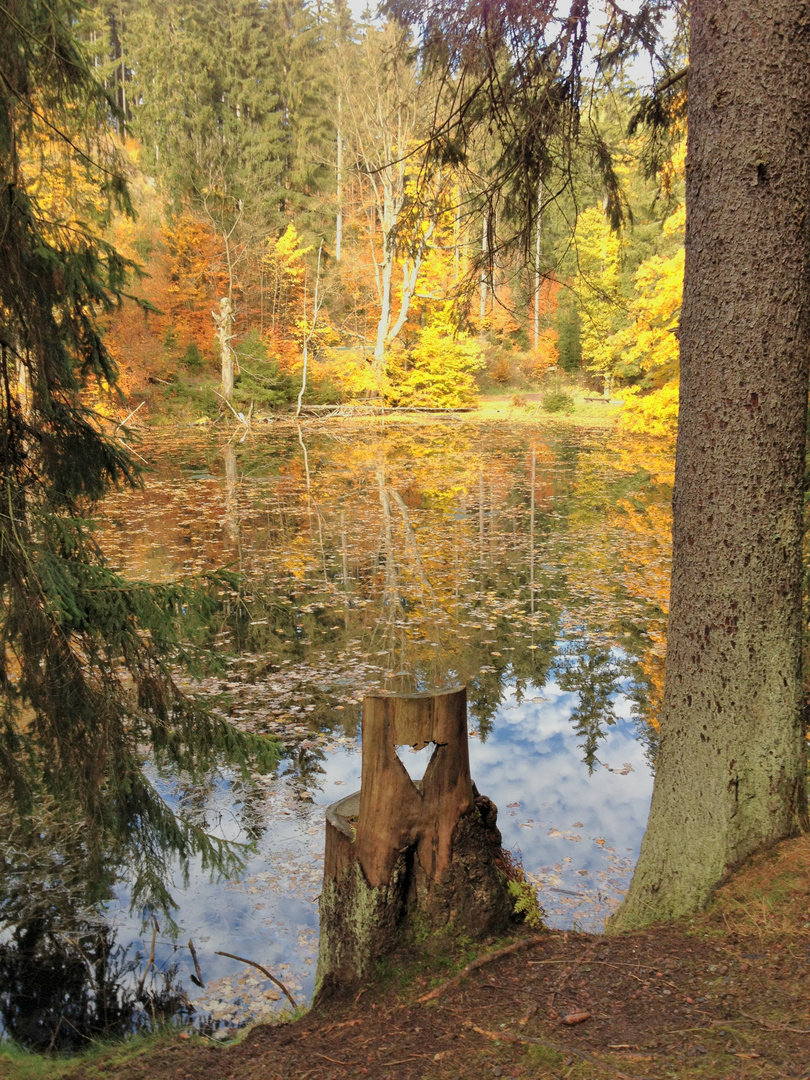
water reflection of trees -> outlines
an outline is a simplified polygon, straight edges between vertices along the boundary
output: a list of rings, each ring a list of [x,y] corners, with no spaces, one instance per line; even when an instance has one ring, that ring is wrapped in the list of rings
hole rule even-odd
[[[437,427],[391,430],[371,436],[354,431],[325,435],[303,428],[299,437],[231,448],[228,461],[218,460],[216,447],[209,448],[210,471],[193,488],[166,483],[156,499],[176,502],[175,520],[189,529],[188,499],[196,501],[194,548],[207,552],[210,566],[236,556],[233,523],[237,517],[244,584],[223,610],[211,642],[244,657],[261,657],[250,674],[255,680],[303,665],[338,672],[334,657],[366,657],[365,685],[399,690],[468,683],[472,719],[485,735],[508,688],[516,680],[529,679],[539,686],[546,680],[558,642],[568,640],[582,624],[600,648],[619,647],[627,657],[623,688],[644,721],[654,727],[662,680],[668,573],[668,479],[666,459],[634,443],[612,448],[602,436],[539,438],[506,428]],[[313,730],[356,723],[356,708],[334,713],[335,694],[321,683],[307,721]],[[596,730],[586,700],[572,720]],[[209,490],[207,476],[220,472],[219,488]],[[137,566],[137,551],[125,556]],[[167,509],[155,509],[164,523]]]
[[[6,1034],[28,1050],[61,1052],[83,1050],[100,1037],[122,1036],[151,1025],[156,1017],[188,1016],[191,1010],[173,966],[165,972],[150,971],[145,981],[135,978],[143,958],[116,943],[111,927],[69,911],[48,912],[16,925],[6,940],[0,942],[0,1015]]]
[[[295,782],[300,789],[306,789],[316,784],[318,777],[326,772],[321,763],[326,759],[325,751],[319,746],[304,741],[287,748],[283,755],[280,771]]]
[[[173,967],[161,973],[153,968],[140,980],[134,975],[143,958],[116,943],[112,929],[94,912],[109,899],[122,853],[96,843],[81,820],[67,820],[56,807],[44,801],[26,827],[16,820],[5,803],[0,804],[0,821],[5,839],[0,877],[0,1019],[6,1034],[28,1049],[69,1051],[85,1048],[98,1036],[123,1035],[153,1022],[154,1018],[188,1013],[189,1006]]]
[[[610,648],[594,648],[586,638],[563,646],[556,670],[557,683],[563,691],[577,694],[577,704],[572,711],[570,720],[579,740],[578,744],[583,752],[583,759],[591,773],[598,762],[597,755],[599,747],[606,737],[608,728],[616,725],[614,699],[619,689],[621,670]]]

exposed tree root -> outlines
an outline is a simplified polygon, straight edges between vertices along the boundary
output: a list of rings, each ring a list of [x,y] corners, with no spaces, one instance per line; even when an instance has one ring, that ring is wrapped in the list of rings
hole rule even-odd
[[[480,957],[473,961],[454,977],[442,985],[431,990],[417,999],[418,1003],[423,1003],[440,998],[445,992],[458,986],[462,980],[474,971],[486,964],[509,954],[524,950],[540,944],[549,939],[550,934],[544,933],[520,941]]]

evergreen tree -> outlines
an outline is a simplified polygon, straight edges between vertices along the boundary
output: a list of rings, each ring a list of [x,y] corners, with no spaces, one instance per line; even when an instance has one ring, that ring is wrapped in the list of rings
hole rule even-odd
[[[130,115],[130,86],[132,75],[129,51],[129,23],[135,6],[133,0],[92,0],[77,10],[74,27],[80,40],[85,43],[88,61],[94,72],[117,105],[117,112],[113,118],[113,124],[123,133]]]
[[[49,829],[77,817],[82,823],[82,856],[101,873],[128,857],[136,863],[141,899],[167,903],[164,860],[167,847],[186,859],[197,850],[212,865],[224,866],[230,857],[224,847],[172,813],[143,776],[141,747],[146,743],[180,768],[203,769],[223,754],[242,761],[249,750],[266,756],[270,746],[245,738],[207,714],[179,691],[172,677],[173,665],[194,662],[193,625],[215,601],[193,584],[154,586],[125,580],[111,571],[93,538],[87,518],[110,487],[139,483],[131,456],[120,441],[106,432],[82,394],[93,385],[114,386],[116,374],[97,329],[97,317],[122,303],[130,268],[99,236],[91,221],[111,209],[127,210],[127,193],[113,148],[106,136],[110,116],[121,116],[72,36],[80,5],[74,0],[9,0],[0,10],[0,166],[4,195],[0,209],[0,592],[0,774],[3,778],[0,819],[49,845]],[[27,150],[34,141],[48,137],[59,142],[76,175],[84,172],[89,194],[71,221],[50,213],[37,193]]]
[[[194,0],[144,0],[127,20],[127,48],[133,59],[133,115],[135,128],[146,148],[144,167],[158,174],[172,200],[197,202],[211,192],[238,204],[259,231],[283,232],[284,219],[330,185],[335,121],[323,106],[328,72],[323,58],[333,35],[331,11],[312,7],[302,0]]]
[[[205,191],[240,201],[249,195],[278,203],[282,184],[280,163],[284,155],[280,103],[273,53],[276,27],[269,7],[254,0],[229,0],[225,3],[193,2],[188,0],[146,0],[131,17],[129,47],[134,58],[138,104],[134,112],[135,128],[147,149],[143,165],[162,179],[168,192],[178,203],[185,197],[198,200]]]
[[[279,0],[276,6],[279,25],[276,65],[283,78],[281,84],[281,104],[284,116],[287,151],[284,163],[285,205],[287,212],[297,219],[300,231],[321,234],[326,224],[324,198],[331,197],[334,186],[335,141],[337,117],[334,109],[324,105],[336,98],[333,56],[336,42],[347,34],[345,10],[320,4],[313,6],[303,0]]]

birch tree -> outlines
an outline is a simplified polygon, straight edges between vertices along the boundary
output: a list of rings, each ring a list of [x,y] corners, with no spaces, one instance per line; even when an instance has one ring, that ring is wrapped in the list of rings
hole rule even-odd
[[[374,266],[380,314],[376,329],[373,366],[378,382],[384,373],[386,351],[405,325],[420,273],[439,215],[439,200],[435,197],[436,179],[426,185],[415,181],[425,179],[422,170],[424,159],[416,151],[428,93],[425,83],[418,78],[408,51],[407,35],[392,22],[382,28],[367,26],[358,52],[362,74],[353,69],[341,91],[342,117],[355,168],[364,175],[370,202],[372,226],[367,237]],[[397,290],[396,272],[399,259],[402,277]]]

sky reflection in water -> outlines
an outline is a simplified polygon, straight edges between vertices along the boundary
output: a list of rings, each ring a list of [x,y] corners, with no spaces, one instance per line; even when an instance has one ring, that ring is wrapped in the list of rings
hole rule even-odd
[[[541,688],[529,684],[520,705],[511,685],[486,740],[470,737],[471,772],[479,789],[497,804],[505,847],[520,854],[552,926],[598,931],[627,886],[645,828],[653,777],[626,698],[617,693],[614,706],[617,723],[608,730],[592,774],[585,764],[569,719],[578,699],[551,681]],[[215,954],[218,949],[259,961],[281,978],[297,999],[307,1001],[312,992],[317,954],[317,897],[320,891],[323,848],[323,807],[359,788],[361,760],[358,746],[336,744],[327,751],[319,787],[310,786],[314,803],[300,802],[293,787],[282,778],[267,785],[264,812],[270,826],[240,880],[224,885],[211,882],[204,873],[193,873],[188,888],[176,888],[180,944],[192,936],[208,987],[199,993],[185,980],[196,1007],[227,1023],[287,1004],[257,970]],[[227,784],[210,804],[209,820],[217,822],[217,832],[233,840],[244,836],[233,813]],[[109,910],[120,927],[119,937],[137,933],[137,925],[127,913],[125,893]],[[190,973],[193,969],[185,949],[177,956],[169,937],[161,937],[156,960],[165,964],[173,957]],[[142,947],[148,952],[148,934]]]

